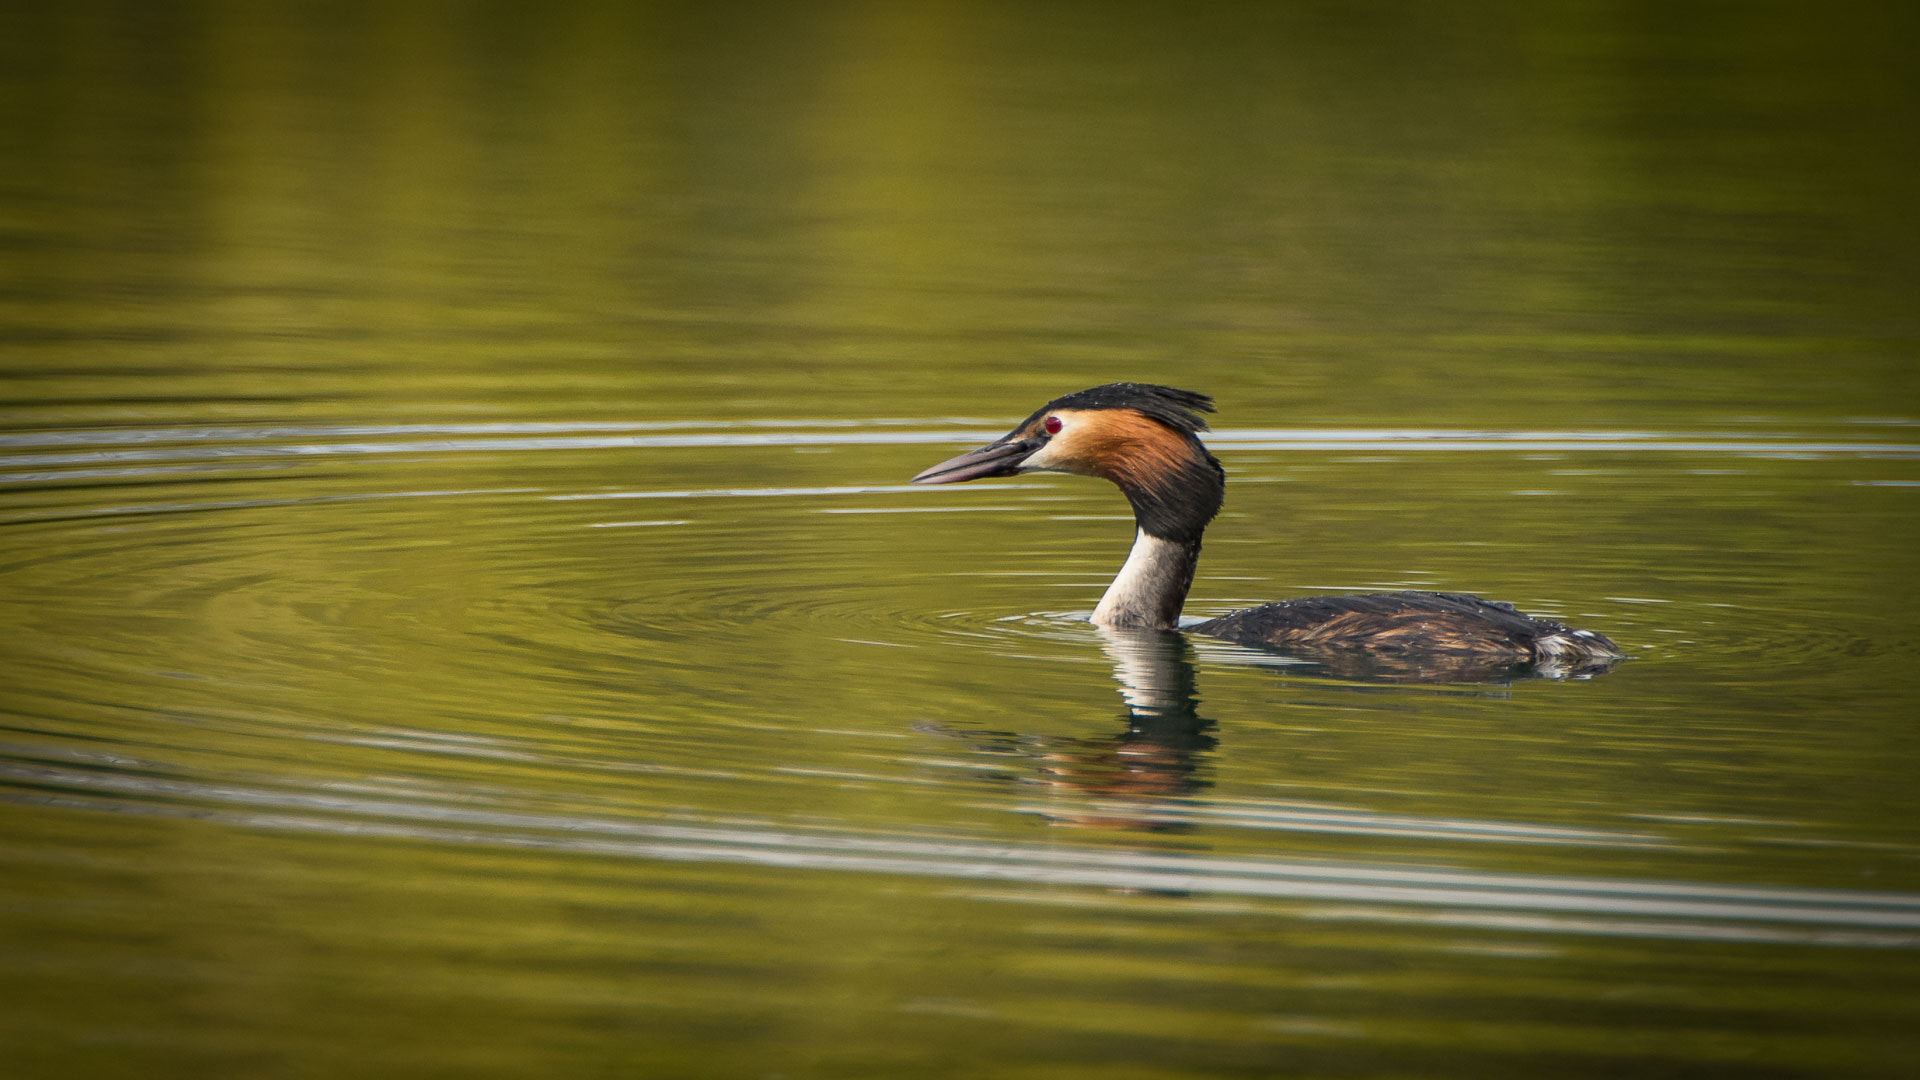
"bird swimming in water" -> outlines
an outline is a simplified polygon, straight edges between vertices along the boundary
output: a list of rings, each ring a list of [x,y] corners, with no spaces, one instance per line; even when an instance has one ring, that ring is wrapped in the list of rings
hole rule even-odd
[[[1049,402],[1000,439],[926,469],[911,479],[916,484],[953,483],[1043,471],[1102,477],[1118,486],[1132,504],[1138,530],[1130,555],[1091,615],[1091,622],[1106,627],[1175,630],[1195,572],[1204,530],[1222,507],[1225,471],[1197,436],[1208,427],[1199,413],[1214,411],[1211,396],[1152,384],[1116,383],[1080,391]],[[1466,594],[1401,591],[1290,599],[1247,608],[1183,628],[1240,644],[1325,655],[1358,651],[1381,656],[1431,657],[1455,677],[1480,677],[1505,669],[1537,667],[1542,674],[1582,674],[1604,669],[1625,655],[1604,635],[1526,616],[1512,606]]]

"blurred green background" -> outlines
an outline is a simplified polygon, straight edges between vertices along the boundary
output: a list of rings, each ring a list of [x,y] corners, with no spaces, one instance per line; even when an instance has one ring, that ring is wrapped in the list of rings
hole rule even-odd
[[[1310,423],[1646,423],[1883,413],[1911,394],[1920,244],[1911,180],[1916,162],[1915,11],[1893,3],[1105,4],[10,4],[0,31],[0,205],[10,405],[38,423],[180,394],[196,418],[271,396],[284,414],[845,415],[901,414],[926,401],[997,418],[1079,385],[1149,375],[1230,391],[1236,416]]]

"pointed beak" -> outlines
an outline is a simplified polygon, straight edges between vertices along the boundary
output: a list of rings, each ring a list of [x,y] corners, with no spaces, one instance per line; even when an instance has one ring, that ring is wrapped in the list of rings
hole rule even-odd
[[[1008,438],[967,452],[925,469],[910,480],[915,484],[942,484],[1016,475],[1022,462],[1045,443],[1041,438],[1015,439]]]

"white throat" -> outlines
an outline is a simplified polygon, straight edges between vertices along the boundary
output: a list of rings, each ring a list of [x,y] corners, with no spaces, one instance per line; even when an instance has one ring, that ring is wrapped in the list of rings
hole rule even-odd
[[[1190,587],[1200,548],[1198,540],[1186,543],[1162,539],[1139,530],[1129,556],[1091,616],[1093,624],[1104,626],[1175,629],[1184,600]]]

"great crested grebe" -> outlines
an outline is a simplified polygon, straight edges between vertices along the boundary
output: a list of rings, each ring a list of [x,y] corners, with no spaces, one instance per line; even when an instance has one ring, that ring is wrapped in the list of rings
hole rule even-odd
[[[1138,532],[1129,556],[1090,617],[1096,625],[1178,630],[1181,608],[1192,583],[1204,531],[1223,503],[1225,472],[1197,435],[1208,426],[1198,413],[1214,411],[1210,396],[1153,384],[1116,383],[1069,394],[1047,403],[1001,439],[928,468],[911,479],[916,484],[952,483],[1038,471],[1062,472],[1105,478],[1118,486],[1133,506]],[[1571,673],[1602,668],[1625,655],[1604,635],[1524,615],[1512,606],[1465,594],[1405,591],[1384,593],[1302,597],[1244,609],[1186,627],[1189,631],[1243,644],[1312,651],[1334,650],[1481,658],[1516,665],[1536,664]]]

